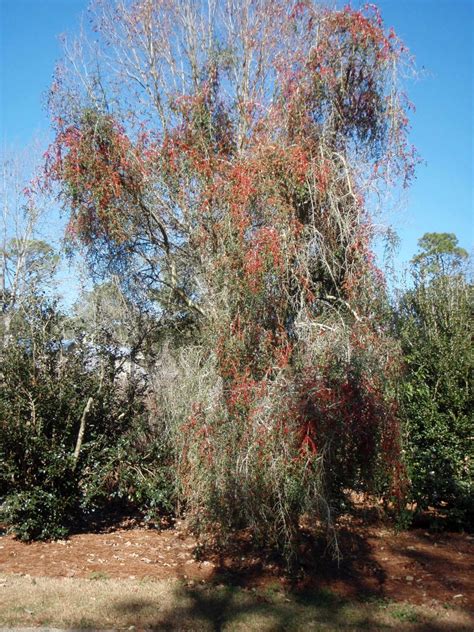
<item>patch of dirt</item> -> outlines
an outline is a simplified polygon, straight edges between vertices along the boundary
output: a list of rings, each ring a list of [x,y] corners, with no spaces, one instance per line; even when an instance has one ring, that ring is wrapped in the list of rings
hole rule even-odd
[[[92,579],[122,578],[143,579],[183,579],[191,585],[198,582],[231,583],[248,587],[262,587],[278,584],[289,589],[308,591],[325,589],[347,598],[367,598],[371,596],[421,605],[440,604],[474,611],[473,537],[462,533],[435,534],[419,529],[398,533],[383,526],[348,525],[339,531],[339,540],[343,558],[339,564],[325,556],[323,550],[313,545],[309,534],[304,545],[305,558],[299,573],[290,578],[276,562],[245,551],[244,539],[235,551],[222,556],[215,554],[201,560],[195,559],[196,540],[186,532],[185,525],[178,521],[174,528],[161,531],[142,528],[121,528],[105,533],[77,534],[63,541],[25,544],[8,535],[0,536],[0,572],[7,574],[19,574],[34,577],[74,577]]]
[[[198,562],[194,559],[195,539],[188,535],[178,522],[175,528],[161,531],[143,528],[122,528],[106,533],[91,533],[74,535],[66,540],[25,543],[19,541],[10,535],[0,536],[0,570],[5,573],[27,574],[31,576],[60,577],[75,577],[93,579],[120,578],[140,579],[147,578],[151,579],[188,578],[201,581],[209,579],[214,571],[214,565],[209,561]]]
[[[328,568],[328,586],[336,579],[344,593],[354,597],[366,594],[371,594],[390,599],[425,605],[432,602],[469,607],[474,609],[473,542],[469,536],[457,533],[437,535],[421,530],[415,530],[399,533],[387,528],[360,528],[342,533],[342,547],[345,552],[344,557],[335,574]]]

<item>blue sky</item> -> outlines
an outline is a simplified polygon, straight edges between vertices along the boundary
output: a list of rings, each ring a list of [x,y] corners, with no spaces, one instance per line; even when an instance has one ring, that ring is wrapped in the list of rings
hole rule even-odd
[[[400,266],[415,253],[417,239],[425,232],[455,232],[466,249],[471,250],[474,242],[473,193],[474,170],[473,163],[473,87],[474,77],[473,54],[473,20],[474,0],[382,0],[377,3],[387,26],[393,26],[415,56],[418,68],[426,71],[418,81],[410,81],[407,86],[409,96],[416,106],[416,113],[413,117],[411,140],[417,147],[425,163],[419,166],[416,180],[405,196],[405,205],[399,215],[390,217],[401,238],[401,248],[396,260]],[[81,14],[87,6],[87,0],[0,0],[0,140],[2,147],[20,147],[28,143],[36,133],[44,137],[48,134],[48,120],[44,108],[45,96],[52,78],[55,63],[61,53],[58,35],[77,30]]]

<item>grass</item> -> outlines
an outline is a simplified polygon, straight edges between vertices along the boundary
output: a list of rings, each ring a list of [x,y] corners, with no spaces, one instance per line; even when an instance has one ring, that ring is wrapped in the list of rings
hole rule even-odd
[[[407,622],[416,623],[418,620],[418,614],[415,609],[411,606],[407,604],[403,604],[395,606],[391,609],[390,614],[393,618],[401,622]]]
[[[136,627],[137,629],[226,632],[328,631],[357,630],[377,631],[424,632],[472,630],[472,623],[463,611],[416,607],[409,604],[388,603],[382,600],[363,602],[344,600],[327,590],[299,595],[286,593],[277,583],[255,590],[247,590],[223,584],[190,586],[181,581],[158,581],[114,580],[103,578],[99,581],[72,578],[56,579],[9,575],[0,577],[0,626],[47,626],[79,629],[84,628],[103,629]]]
[[[94,571],[90,573],[89,579],[92,580],[97,580],[97,581],[110,579],[106,572]]]

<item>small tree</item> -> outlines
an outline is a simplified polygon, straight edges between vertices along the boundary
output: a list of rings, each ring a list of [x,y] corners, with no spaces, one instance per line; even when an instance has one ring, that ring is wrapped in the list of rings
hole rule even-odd
[[[472,287],[466,275],[467,252],[458,246],[456,237],[451,234],[426,233],[419,241],[419,252],[412,260],[414,287],[403,294],[399,304],[398,325],[407,371],[401,390],[402,408],[406,424],[408,461],[412,485],[412,495],[421,511],[431,505],[444,513],[455,522],[467,523],[473,508],[472,466],[472,385],[473,353],[469,343],[472,314]]]
[[[375,8],[330,10],[308,1],[232,0],[225,2],[96,2],[98,41],[92,66],[88,63],[87,42],[68,47],[50,96],[57,137],[47,156],[47,181],[58,186],[70,218],[68,232],[73,242],[86,244],[94,270],[117,272],[130,296],[149,302],[159,298],[157,310],[177,321],[188,318],[197,330],[197,381],[184,357],[174,358],[174,373],[181,376],[180,402],[170,402],[163,387],[157,395],[175,441],[182,495],[200,530],[227,533],[241,526],[251,526],[256,538],[294,553],[300,515],[307,510],[331,523],[332,508],[344,485],[370,489],[375,479],[390,479],[401,492],[397,424],[389,382],[397,363],[377,315],[383,286],[370,249],[373,227],[365,200],[367,193],[399,176],[406,184],[413,172],[413,151],[406,145],[407,103],[397,86],[396,70],[406,51],[392,31],[386,32]],[[88,67],[87,74],[76,76],[79,67]]]

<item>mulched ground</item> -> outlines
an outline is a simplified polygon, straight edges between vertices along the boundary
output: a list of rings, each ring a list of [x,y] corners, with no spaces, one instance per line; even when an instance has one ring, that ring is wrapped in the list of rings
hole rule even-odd
[[[381,524],[369,526],[350,524],[340,530],[339,537],[343,558],[339,565],[308,542],[302,568],[298,574],[290,578],[275,561],[245,551],[245,543],[226,555],[212,555],[200,560],[195,559],[196,541],[186,530],[184,522],[177,522],[172,529],[161,530],[139,527],[134,522],[104,532],[73,535],[69,539],[54,542],[25,544],[8,535],[0,535],[0,573],[55,577],[159,579],[180,578],[192,585],[198,582],[230,583],[250,587],[273,585],[278,582],[287,587],[302,590],[330,590],[339,595],[351,598],[366,598],[371,596],[422,605],[441,604],[474,611],[474,575],[473,536],[461,533],[432,533],[421,528],[399,533]]]

